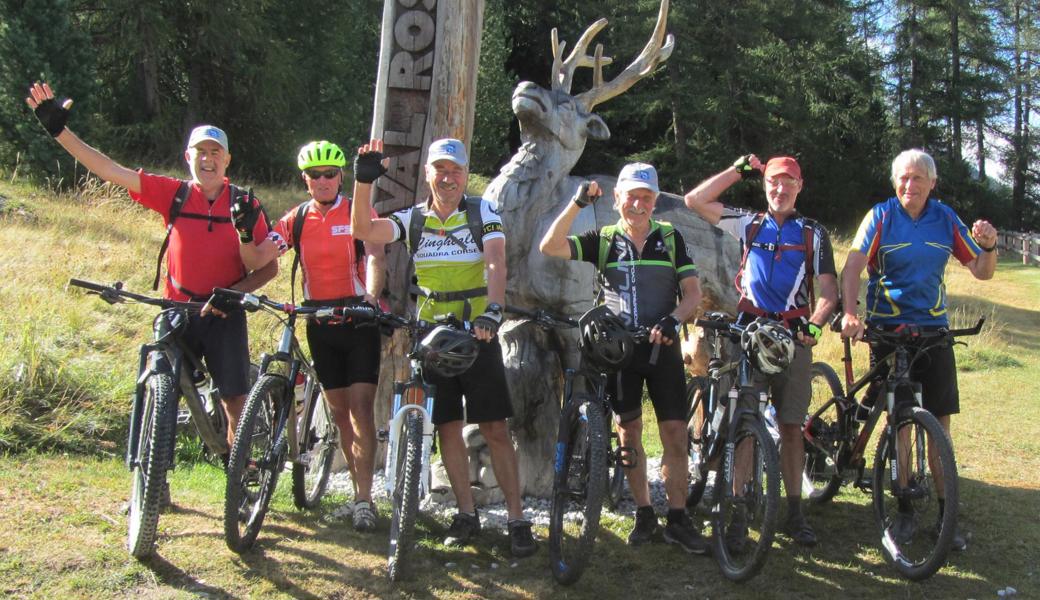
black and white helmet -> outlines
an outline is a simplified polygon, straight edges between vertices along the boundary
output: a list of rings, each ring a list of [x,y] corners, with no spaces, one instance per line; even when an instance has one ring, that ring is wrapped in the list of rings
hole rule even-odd
[[[469,369],[473,364],[479,351],[476,340],[469,334],[446,325],[440,325],[433,328],[420,343],[420,356],[424,366],[432,372],[444,377],[452,377],[460,375]]]
[[[590,310],[579,318],[579,328],[581,335],[581,349],[584,356],[596,367],[608,371],[623,370],[631,360],[634,343],[632,336],[623,321],[604,304]]]
[[[759,318],[748,325],[741,336],[742,347],[758,369],[763,373],[772,375],[783,372],[792,362],[795,350],[794,340],[790,332],[780,323],[763,318]]]

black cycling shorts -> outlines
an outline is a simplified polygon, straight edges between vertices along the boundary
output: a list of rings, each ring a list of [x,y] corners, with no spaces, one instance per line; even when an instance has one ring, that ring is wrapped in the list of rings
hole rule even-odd
[[[249,394],[249,357],[246,313],[242,309],[228,312],[226,318],[213,315],[202,316],[195,314],[189,316],[188,325],[182,339],[190,351],[197,356],[202,358],[222,399]]]
[[[324,389],[333,390],[348,387],[356,383],[378,384],[380,362],[381,338],[378,327],[371,325],[356,326],[352,324],[320,324],[310,320],[307,325],[307,340],[318,377]]]
[[[677,420],[686,421],[688,408],[685,390],[685,374],[680,345],[677,340],[670,346],[661,345],[656,364],[652,366],[648,363],[654,345],[647,343],[636,344],[632,361],[628,368],[608,378],[607,389],[612,409],[623,423],[641,417],[643,387],[645,383],[658,421]]]
[[[434,408],[432,418],[434,424],[438,425],[449,422],[463,420],[469,423],[483,423],[503,420],[513,416],[512,406],[507,386],[499,339],[496,335],[490,342],[478,341],[479,353],[473,365],[464,373],[455,377],[447,378],[431,373],[427,374],[426,378],[429,383],[436,385]],[[462,402],[465,395],[465,406]]]
[[[959,393],[955,355],[952,347],[945,344],[931,347],[911,367],[911,380],[921,383],[923,407],[937,417],[959,414]],[[894,348],[887,344],[871,344],[871,366],[891,353]],[[897,391],[897,403],[911,398],[907,389]],[[887,376],[889,366],[885,365],[878,371],[881,377]],[[872,405],[873,399],[864,398],[865,402]]]

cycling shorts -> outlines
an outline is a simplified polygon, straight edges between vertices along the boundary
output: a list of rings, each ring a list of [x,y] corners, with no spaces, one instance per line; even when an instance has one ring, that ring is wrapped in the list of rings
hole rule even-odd
[[[490,342],[477,341],[479,352],[473,365],[465,372],[458,376],[447,378],[431,373],[426,374],[427,381],[436,386],[434,409],[432,419],[435,425],[464,420],[468,423],[481,423],[499,421],[513,416],[512,406],[507,386],[499,339],[496,335]]]
[[[229,398],[248,394],[250,388],[249,381],[249,357],[246,313],[242,309],[228,312],[226,318],[213,315],[202,316],[195,314],[189,316],[188,326],[182,339],[188,349],[203,360],[222,398]]]
[[[322,387],[326,390],[345,388],[357,383],[378,384],[380,361],[381,337],[378,327],[373,324],[358,326],[351,324],[321,324],[310,320],[307,325],[307,339],[315,369]]]
[[[624,370],[608,377],[607,392],[612,408],[620,422],[627,422],[641,417],[643,388],[645,384],[658,421],[677,420],[686,421],[689,406],[685,391],[685,374],[680,345],[677,340],[670,346],[661,345],[656,365],[649,365],[653,344],[641,343],[635,346],[631,364]]]

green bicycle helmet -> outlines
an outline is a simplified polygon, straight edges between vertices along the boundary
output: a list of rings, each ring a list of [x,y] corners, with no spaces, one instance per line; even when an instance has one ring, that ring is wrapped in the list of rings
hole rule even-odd
[[[346,159],[344,154],[339,146],[329,141],[322,140],[308,143],[301,148],[298,155],[298,166],[301,171],[314,167],[329,166],[343,168],[346,164]]]

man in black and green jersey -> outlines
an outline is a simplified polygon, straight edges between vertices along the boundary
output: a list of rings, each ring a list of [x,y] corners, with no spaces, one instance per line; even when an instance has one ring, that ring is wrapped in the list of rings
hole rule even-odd
[[[664,539],[692,553],[705,554],[709,547],[687,515],[685,505],[688,482],[685,382],[682,357],[677,338],[679,325],[693,315],[701,299],[698,272],[688,253],[681,235],[669,224],[651,219],[659,191],[656,169],[649,164],[635,163],[624,166],[614,190],[615,207],[621,217],[617,224],[570,237],[566,236],[579,212],[602,194],[596,182],[587,182],[555,220],[541,241],[540,250],[549,256],[595,263],[601,275],[605,304],[630,327],[643,326],[650,330],[649,340],[636,346],[632,363],[608,379],[608,391],[617,421],[621,445],[634,449],[635,465],[626,472],[637,507],[635,526],[628,537],[629,545],[639,545],[650,540],[658,528],[657,517],[651,504],[642,439],[641,401],[644,381],[657,417],[663,450],[662,464],[668,507]],[[661,345],[655,364],[651,364],[650,356],[655,345]]]
[[[370,184],[355,182],[351,224],[354,237],[374,244],[404,240],[411,250],[417,281],[419,318],[429,321],[449,313],[472,322],[480,351],[472,367],[460,376],[447,378],[427,373],[427,378],[436,388],[433,422],[437,426],[442,458],[459,508],[444,543],[451,545],[463,544],[479,532],[480,526],[470,487],[468,453],[461,433],[466,422],[477,423],[490,449],[493,471],[506,500],[511,551],[516,556],[528,556],[536,550],[529,521],[523,519],[516,452],[505,420],[513,415],[497,332],[501,322],[506,282],[505,236],[499,215],[486,199],[465,197],[468,174],[468,157],[462,141],[444,138],[431,143],[424,172],[432,195],[423,205],[395,212],[388,218],[370,218]],[[383,142],[374,140],[359,149],[355,172],[371,168],[379,169]],[[479,228],[471,226],[475,222],[483,223]]]

